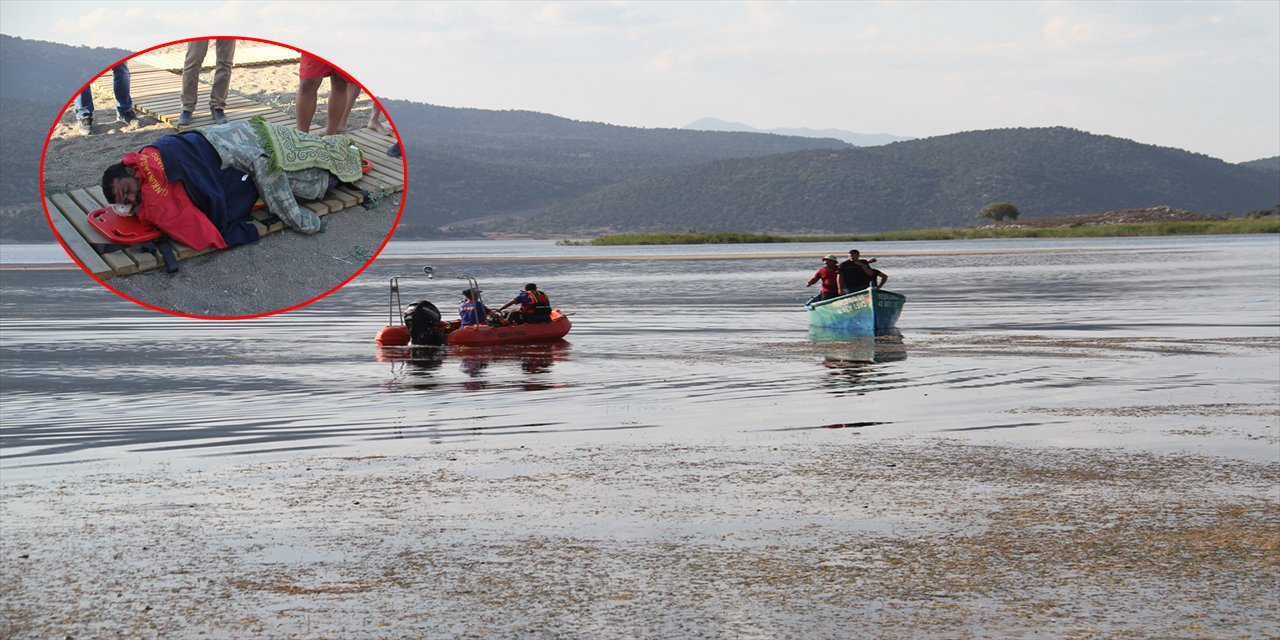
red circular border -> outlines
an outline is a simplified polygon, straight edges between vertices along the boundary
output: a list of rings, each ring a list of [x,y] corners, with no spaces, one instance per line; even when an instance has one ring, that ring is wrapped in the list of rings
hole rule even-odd
[[[40,189],[42,206],[53,234],[69,257],[87,274],[104,287],[125,299],[147,308],[175,316],[205,320],[239,320],[265,317],[291,311],[313,303],[335,292],[357,277],[374,262],[390,241],[402,217],[407,200],[408,184],[408,157],[399,133],[389,113],[383,109],[380,101],[359,82],[336,65],[321,57],[294,46],[266,39],[241,36],[208,36],[190,38],[159,44],[126,57],[112,64],[95,74],[73,94],[56,115],[47,133],[40,164]],[[349,277],[322,294],[288,307],[260,314],[239,316],[202,316],[184,313],[159,307],[131,297],[112,287],[104,280],[96,276],[75,256],[55,227],[45,197],[45,163],[50,140],[61,119],[78,95],[98,78],[116,66],[151,51],[161,48],[193,41],[210,39],[232,39],[265,43],[286,48],[318,58],[356,83],[383,113],[386,120],[391,127],[401,151],[401,164],[406,188],[400,192],[401,203],[395,222],[381,245],[366,262]]]

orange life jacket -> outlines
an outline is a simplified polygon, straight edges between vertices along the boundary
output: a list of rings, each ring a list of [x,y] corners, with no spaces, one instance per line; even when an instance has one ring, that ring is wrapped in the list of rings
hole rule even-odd
[[[524,293],[534,300],[533,304],[522,303],[520,310],[522,314],[550,314],[551,310],[551,306],[547,294],[538,290],[533,291],[525,291]]]

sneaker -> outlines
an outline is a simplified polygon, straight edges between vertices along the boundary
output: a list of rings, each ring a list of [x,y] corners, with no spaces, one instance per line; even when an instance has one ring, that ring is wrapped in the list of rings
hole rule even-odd
[[[128,111],[123,113],[117,112],[117,122],[124,124],[126,128],[132,128],[137,122],[136,114],[132,111]]]
[[[225,114],[223,109],[216,108],[212,108],[211,113],[213,120],[216,124],[225,124],[228,120]]]
[[[193,122],[193,115],[191,111],[182,110],[180,114],[178,120],[178,124],[182,126],[190,126]]]
[[[77,118],[77,126],[80,133],[84,135],[89,135],[93,134],[92,117],[90,116]]]

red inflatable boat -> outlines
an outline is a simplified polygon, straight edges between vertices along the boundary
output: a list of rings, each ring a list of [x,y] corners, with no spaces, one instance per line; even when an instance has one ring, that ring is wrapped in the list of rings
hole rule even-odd
[[[571,331],[572,324],[568,317],[558,309],[552,310],[550,322],[538,323],[473,325],[460,328],[458,320],[442,321],[437,308],[426,300],[411,302],[407,313],[401,302],[399,291],[399,280],[416,277],[434,278],[431,267],[425,267],[425,276],[394,276],[390,280],[389,324],[378,331],[374,341],[380,346],[395,346],[443,344],[462,346],[481,346],[559,341]],[[463,275],[473,290],[480,289],[473,279]]]

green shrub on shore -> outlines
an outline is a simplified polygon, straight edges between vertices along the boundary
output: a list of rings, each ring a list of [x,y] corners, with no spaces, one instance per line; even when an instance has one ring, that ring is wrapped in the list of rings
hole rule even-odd
[[[945,228],[895,231],[869,234],[848,235],[792,236],[727,232],[693,233],[611,234],[584,241],[561,240],[558,244],[569,246],[604,246],[670,244],[733,244],[807,242],[850,242],[1014,238],[1124,237],[1145,236],[1186,235],[1253,234],[1280,233],[1280,219],[1271,218],[1211,221],[1180,221],[1153,223],[1038,228]]]

